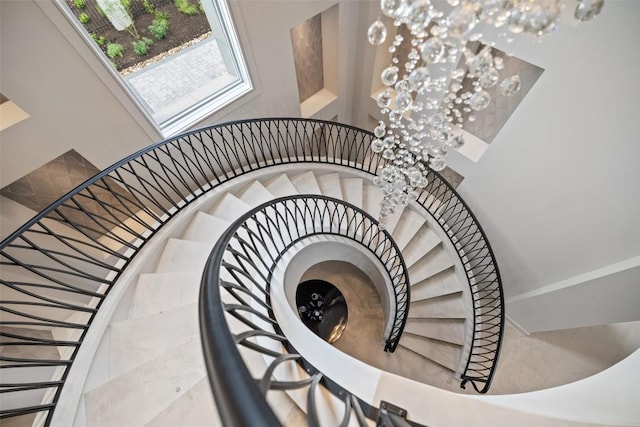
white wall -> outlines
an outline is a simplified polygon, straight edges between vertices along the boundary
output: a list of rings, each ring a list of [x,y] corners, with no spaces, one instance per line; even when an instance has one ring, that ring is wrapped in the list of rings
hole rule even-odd
[[[477,163],[452,155],[451,165],[461,171],[465,178],[458,190],[478,217],[494,249],[503,278],[508,314],[515,322],[526,321],[530,331],[543,329],[527,321],[541,311],[541,300],[510,304],[513,299],[542,289],[555,291],[555,328],[564,328],[571,324],[585,326],[578,301],[582,298],[595,299],[606,312],[602,318],[591,317],[590,325],[629,320],[630,315],[640,320],[640,310],[626,311],[616,302],[628,300],[640,307],[640,280],[611,267],[602,281],[586,274],[640,255],[640,146],[637,125],[640,94],[637,71],[640,67],[640,30],[636,21],[640,13],[640,2],[629,0],[606,1],[602,14],[592,21],[578,25],[564,25],[538,43],[529,38],[521,38],[511,45],[496,37],[487,37],[498,42],[496,47],[546,70]],[[372,70],[375,66],[375,48],[361,42],[358,52],[360,81],[357,88],[354,114],[356,126],[371,127],[371,92]],[[364,33],[378,13],[373,10],[360,15],[360,32]],[[634,292],[614,295],[609,283]],[[590,290],[582,289],[577,282],[582,276],[589,279]],[[556,292],[570,282],[573,291]],[[545,308],[546,316],[551,316],[552,307]],[[582,317],[559,322],[576,314]],[[567,1],[568,8],[575,7],[575,2]]]
[[[515,112],[482,158],[460,186],[459,191],[478,216],[497,255],[507,297],[515,297],[640,255],[640,149],[638,129],[640,86],[638,79],[640,35],[637,19],[640,14],[640,1],[607,1],[600,17],[575,28],[564,26],[539,45],[530,42],[499,46],[527,61],[544,68],[545,72]],[[571,293],[565,293],[557,307],[564,310],[553,314],[568,316],[580,309]],[[613,294],[602,281],[598,298],[602,298],[600,306],[614,314],[616,305],[610,306],[606,299]],[[626,296],[640,305],[640,288],[637,277],[635,283],[625,282],[636,294]],[[522,312],[507,305],[507,313],[517,322]],[[636,310],[636,320],[640,318],[640,311]]]

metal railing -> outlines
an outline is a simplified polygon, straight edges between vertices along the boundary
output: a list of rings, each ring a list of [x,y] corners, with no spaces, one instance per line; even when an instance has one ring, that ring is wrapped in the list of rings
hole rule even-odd
[[[453,243],[464,269],[471,295],[473,306],[473,332],[469,356],[461,376],[461,389],[469,382],[478,393],[486,393],[491,384],[500,350],[504,326],[504,300],[500,275],[493,252],[483,231],[471,210],[450,185],[435,172],[429,171],[428,184],[417,198],[417,202],[426,209],[441,226]]]
[[[382,161],[370,151],[371,133],[350,126],[322,121],[284,118],[246,120],[217,125],[188,133],[150,146],[116,163],[71,191],[38,214],[0,243],[0,366],[2,379],[0,383],[0,418],[43,412],[49,421],[79,347],[105,298],[136,255],[163,225],[198,198],[234,178],[265,168],[290,163],[324,163],[374,175]],[[456,242],[456,249],[464,264],[473,298],[475,316],[473,349],[462,378],[484,393],[489,387],[499,351],[503,318],[500,278],[492,252],[482,230],[465,204],[442,178],[434,173],[417,202],[442,225]]]
[[[229,388],[236,388],[232,395],[251,396],[266,402],[267,391],[298,389],[308,386],[307,414],[310,427],[319,425],[315,394],[320,383],[325,384],[345,405],[344,416],[341,424],[346,426],[352,414],[363,426],[365,413],[374,420],[378,412],[324,376],[298,354],[279,326],[271,305],[271,287],[274,270],[283,256],[297,243],[313,236],[324,235],[344,237],[358,244],[378,259],[384,266],[395,293],[397,310],[391,333],[385,348],[400,337],[408,312],[408,273],[398,247],[388,233],[379,228],[377,221],[361,209],[342,201],[322,196],[303,195],[286,197],[267,202],[251,210],[231,225],[215,245],[208,260],[202,280],[200,304],[200,321],[205,361],[222,420],[225,425],[261,425],[265,419],[272,420],[271,415],[265,416],[266,406],[259,402],[245,406],[246,398],[238,400],[229,397]],[[236,362],[242,357],[235,346],[242,346],[270,360],[262,376],[255,379]],[[276,380],[272,376],[278,365],[297,360],[310,375],[294,380]],[[232,335],[225,313],[241,322],[241,326],[236,325]],[[234,369],[229,369],[229,361],[234,361]]]

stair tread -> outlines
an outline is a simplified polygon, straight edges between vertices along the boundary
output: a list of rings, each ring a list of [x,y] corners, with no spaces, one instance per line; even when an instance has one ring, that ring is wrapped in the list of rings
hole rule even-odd
[[[218,199],[213,207],[209,212],[212,215],[232,223],[245,213],[251,209],[251,206],[234,195],[230,193],[225,193],[222,197]]]
[[[411,265],[408,269],[411,284],[418,283],[450,268],[454,265],[451,257],[441,245],[440,245],[429,252],[417,261]]]
[[[191,221],[182,237],[183,240],[188,240],[206,243],[216,243],[219,238],[229,226],[230,222],[203,212],[197,212]]]
[[[198,300],[200,287],[201,275],[199,272],[192,272],[166,273],[155,273],[141,274],[137,281],[131,315],[132,318],[144,316],[184,305],[196,303]]]
[[[214,245],[213,243],[207,243],[171,238],[167,242],[159,260],[156,270],[157,273],[184,272],[196,271],[200,273],[202,272],[209,255]]]
[[[390,233],[392,234],[396,227],[403,213],[404,209],[404,207],[399,206],[395,212],[387,216],[384,221],[386,230]]]
[[[267,190],[276,198],[292,195],[297,193],[296,189],[289,178],[288,175],[283,173],[266,181],[264,185]]]
[[[428,358],[436,363],[453,371],[457,370],[460,361],[461,351],[461,347],[458,345],[430,339],[405,332],[402,337],[400,343],[405,347]]]
[[[415,234],[402,251],[407,267],[410,267],[436,247],[442,242],[439,236],[431,229],[424,224]]]
[[[430,277],[417,283],[412,283],[411,288],[411,295],[412,301],[417,301],[441,296],[463,291],[463,285],[458,278],[453,269],[450,269]]]
[[[453,294],[421,301],[413,301],[410,305],[409,318],[440,318],[465,319],[466,315],[463,300],[461,294]]]
[[[414,210],[406,208],[403,213],[401,219],[394,229],[392,235],[399,248],[402,249],[411,241],[424,224],[426,220],[421,214]]]
[[[125,425],[140,426],[152,420],[158,413],[159,408],[164,408],[185,393],[206,376],[200,341],[199,337],[193,337],[185,343],[150,361],[108,382],[85,394],[86,419],[88,425],[104,427],[112,426],[117,427]]]
[[[235,195],[239,198],[239,199],[248,204],[249,206],[254,207],[273,199],[273,194],[258,181],[253,181],[243,189]]]
[[[361,208],[363,205],[363,180],[360,178],[343,178],[340,180],[340,184],[343,196],[343,200],[356,206]]]
[[[110,377],[114,378],[139,366],[157,357],[163,353],[180,345],[191,338],[199,336],[198,305],[194,303],[143,316],[134,318],[111,324],[110,344],[109,349],[110,356],[109,361]]]
[[[363,186],[363,209],[375,218],[378,218],[380,209],[380,203],[383,197],[382,192],[380,188],[373,185],[368,184]]]
[[[333,173],[322,175],[317,177],[318,184],[323,195],[339,199],[342,199],[343,195],[340,182],[340,178],[338,173]]]
[[[310,171],[295,175],[289,177],[296,190],[300,194],[322,194],[314,173]]]
[[[205,377],[199,381],[185,393],[156,415],[145,427],[172,427],[181,425],[188,426],[222,426],[218,412],[214,402],[214,398],[210,387],[208,378]]]
[[[411,379],[417,381],[437,387],[445,389],[455,389],[459,388],[459,381],[454,377],[454,373],[449,369],[436,362],[431,360],[408,348],[403,346],[401,341],[393,355],[396,359],[397,368],[394,369],[393,372]]]
[[[465,321],[458,319],[408,319],[405,325],[405,332],[454,344],[460,345],[464,345]]]

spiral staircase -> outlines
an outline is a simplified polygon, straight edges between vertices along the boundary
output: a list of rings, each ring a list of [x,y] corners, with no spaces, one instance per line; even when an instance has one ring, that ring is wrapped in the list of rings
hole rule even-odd
[[[491,251],[474,217],[448,184],[431,171],[429,185],[417,199],[387,219],[384,232],[375,222],[383,192],[371,182],[380,160],[369,152],[370,133],[327,122],[292,119],[264,119],[216,126],[169,140],[130,156],[75,190],[2,242],[2,285],[3,393],[10,398],[1,407],[3,420],[20,425],[62,425],[113,426],[218,425],[220,421],[209,382],[216,391],[216,401],[225,408],[222,418],[228,425],[230,416],[215,380],[217,369],[225,369],[231,381],[243,379],[226,365],[229,358],[201,343],[202,326],[214,335],[221,329],[236,338],[246,333],[246,324],[274,323],[265,335],[283,334],[291,326],[279,325],[274,291],[262,302],[248,304],[246,318],[228,310],[242,299],[232,292],[220,295],[228,326],[207,324],[206,292],[211,287],[238,290],[237,264],[231,260],[213,267],[214,279],[206,280],[212,253],[230,247],[229,239],[245,236],[238,249],[254,239],[253,228],[240,229],[241,222],[276,200],[320,200],[329,215],[313,221],[321,229],[292,244],[266,268],[254,260],[246,275],[255,285],[260,277],[286,283],[286,271],[309,244],[335,242],[345,236],[369,247],[371,262],[391,277],[390,266],[409,286],[387,299],[392,306],[384,336],[366,343],[377,355],[368,361],[378,369],[442,389],[459,392],[469,382],[478,393],[488,391],[499,351],[503,320],[500,279]],[[238,349],[248,370],[261,384],[274,383],[263,392],[279,422],[290,425],[311,424],[335,420],[322,412],[336,412],[331,399],[344,401],[357,415],[342,425],[369,423],[385,414],[388,406],[377,408],[378,402],[366,402],[346,385],[318,375],[322,370],[289,343],[275,345],[284,357]],[[54,349],[57,357],[6,358],[6,351],[23,347]],[[295,395],[303,387],[313,391],[319,382],[336,396],[323,392],[325,404],[311,405],[312,398]],[[315,214],[308,212],[280,229],[283,235],[300,228],[300,218]],[[250,347],[274,348],[261,337],[252,335]],[[276,375],[273,370],[285,359],[297,367]],[[269,243],[254,252],[255,258],[268,258]],[[32,330],[51,331],[50,338],[36,337]],[[402,407],[401,395],[393,404]]]

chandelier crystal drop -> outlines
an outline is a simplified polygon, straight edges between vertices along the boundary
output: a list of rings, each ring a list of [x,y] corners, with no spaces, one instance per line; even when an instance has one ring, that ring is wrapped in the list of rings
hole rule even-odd
[[[476,121],[474,113],[485,109],[492,103],[490,89],[503,96],[513,96],[523,86],[519,75],[500,75],[504,68],[504,59],[491,48],[491,41],[484,40],[483,31],[492,27],[499,29],[499,36],[510,42],[515,35],[527,34],[537,38],[556,30],[565,0],[380,0],[381,15],[369,26],[368,39],[372,45],[383,45],[389,36],[393,38],[388,49],[392,56],[391,64],[381,72],[380,79],[384,87],[375,99],[384,119],[374,129],[375,138],[371,142],[372,151],[382,156],[384,162],[374,181],[384,191],[379,220],[384,228],[385,218],[417,197],[421,189],[428,185],[427,177],[429,170],[440,171],[446,167],[446,158],[449,151],[461,149],[465,143],[461,130],[466,122]],[[574,16],[577,21],[588,21],[600,13],[605,0],[576,0]],[[383,16],[396,27],[405,26],[407,31],[391,31],[383,21]],[[479,41],[481,48],[471,47]],[[404,40],[409,32],[410,40]]]

